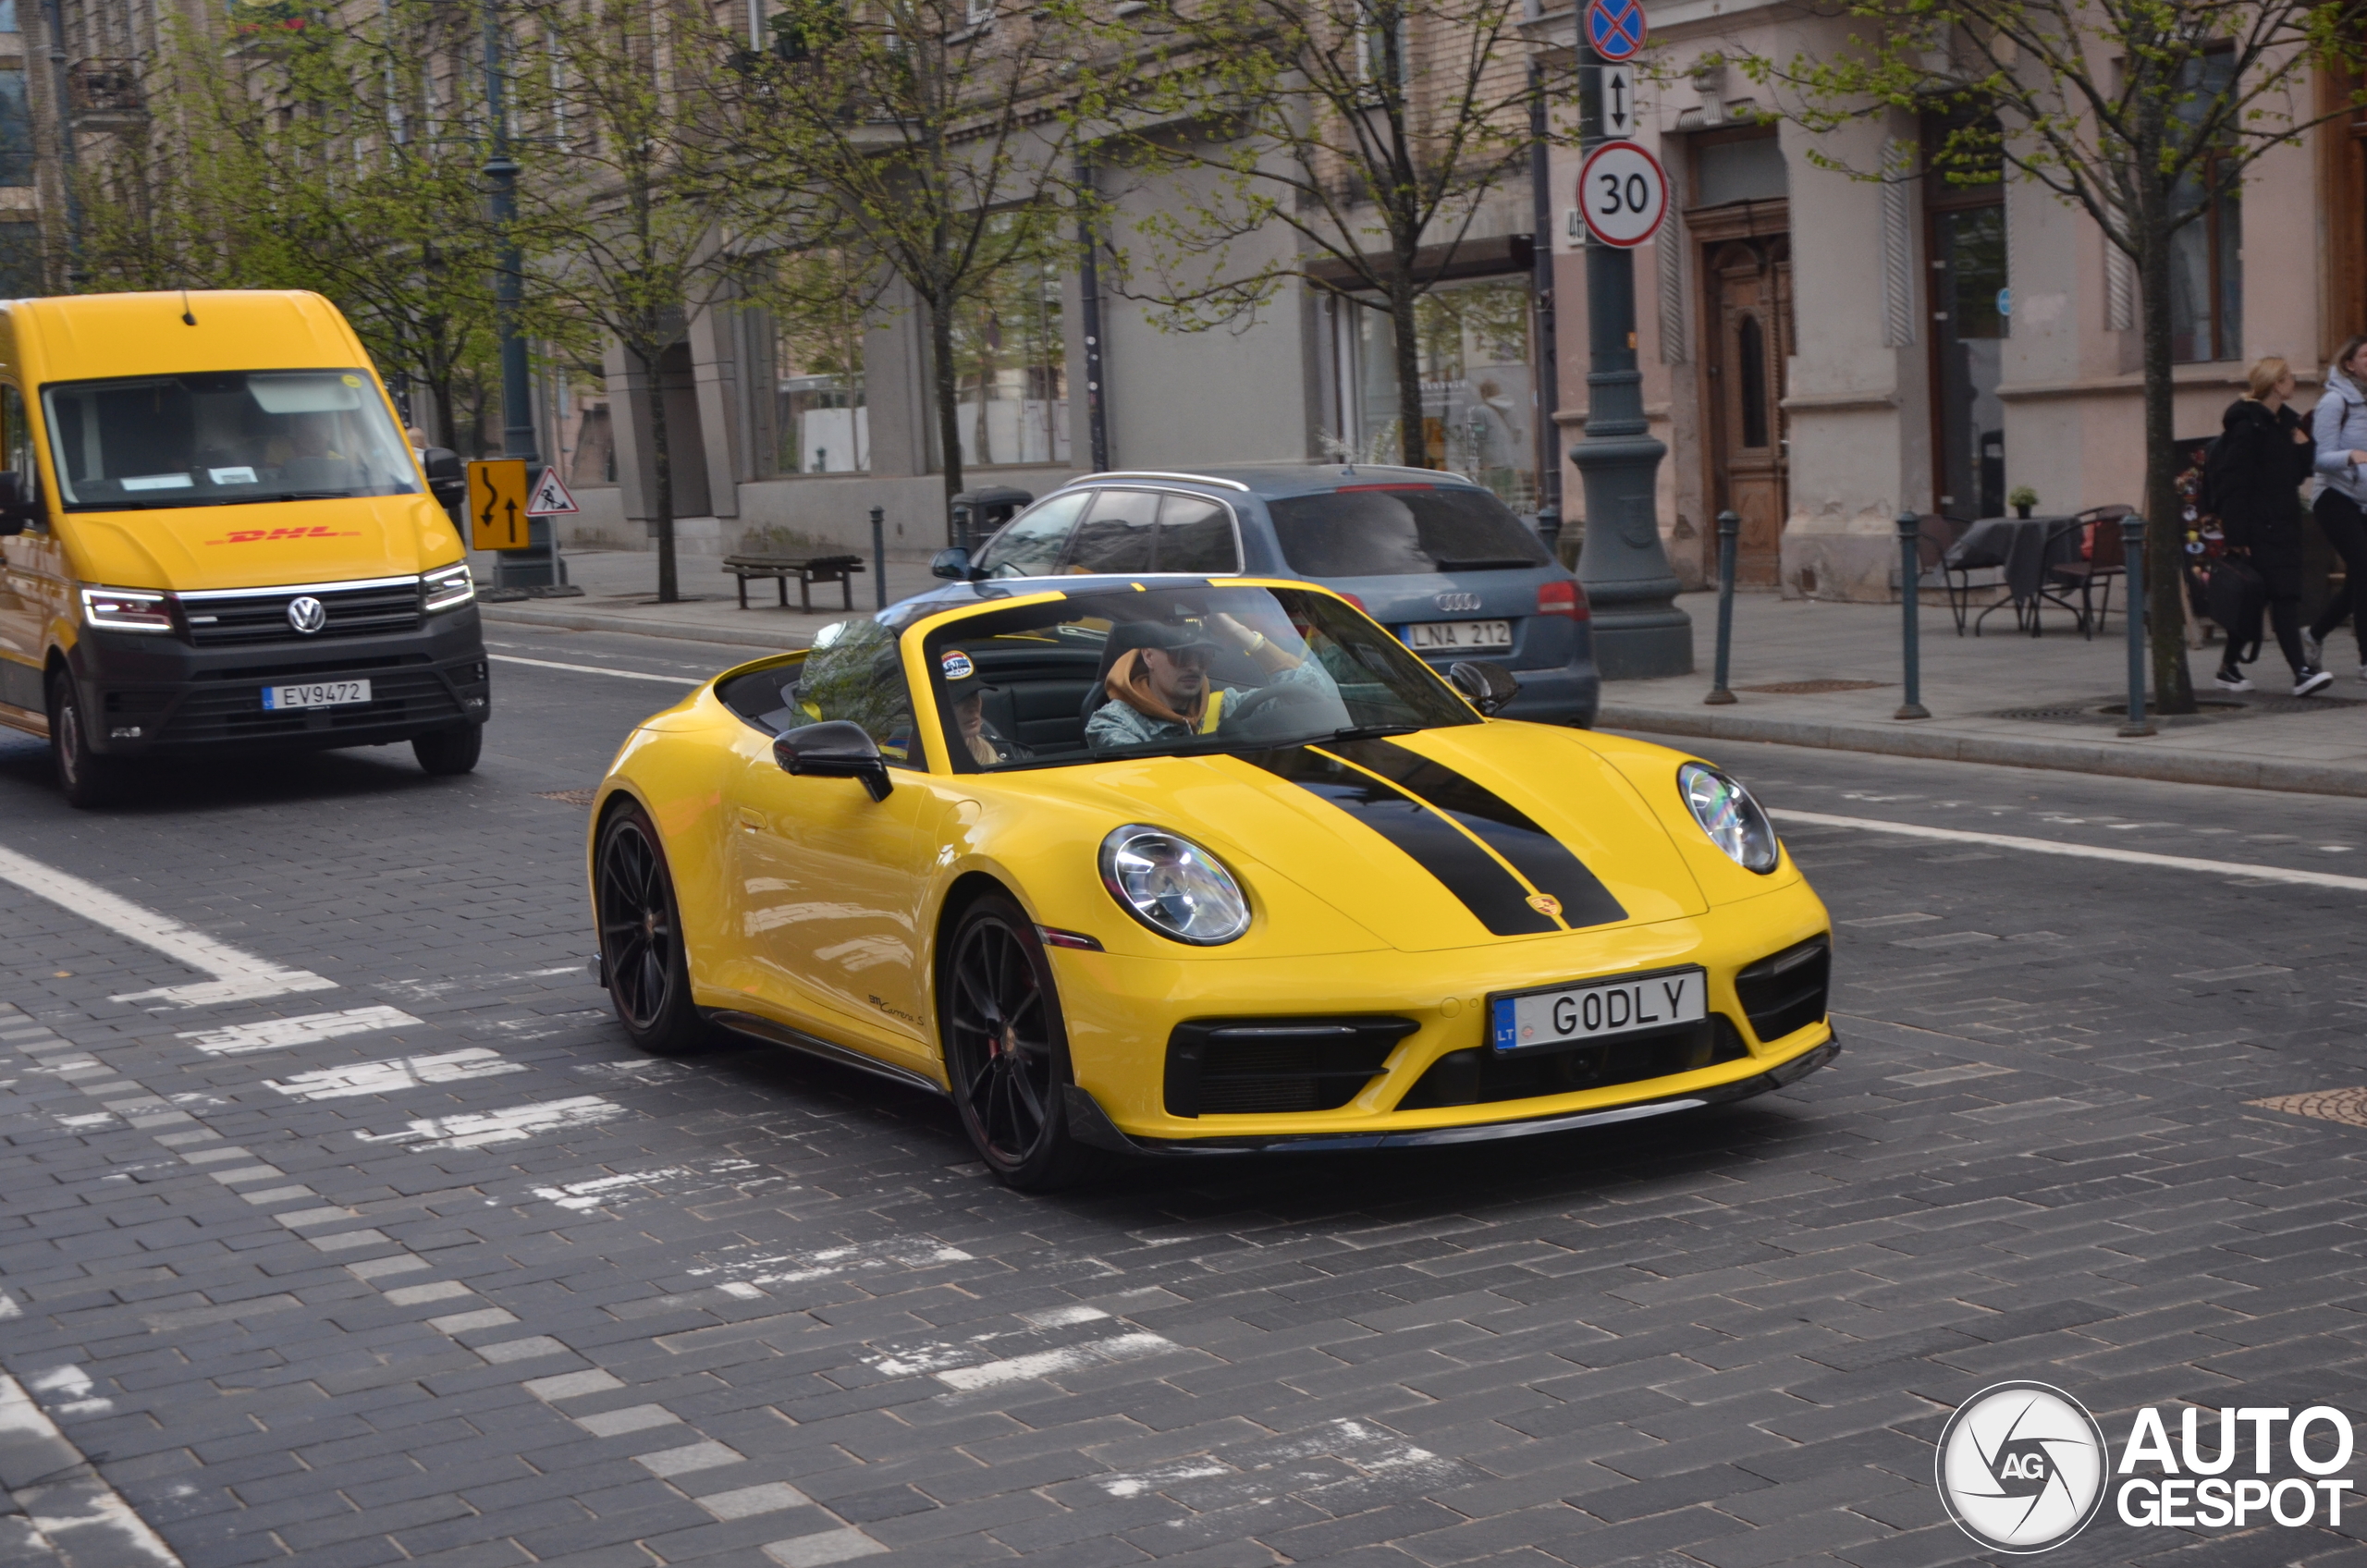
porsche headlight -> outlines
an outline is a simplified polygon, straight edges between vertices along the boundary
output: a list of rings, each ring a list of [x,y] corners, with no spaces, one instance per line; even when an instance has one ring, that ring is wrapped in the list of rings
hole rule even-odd
[[[1212,947],[1237,939],[1248,927],[1251,913],[1240,888],[1224,866],[1208,851],[1173,832],[1141,825],[1118,827],[1105,838],[1098,855],[1102,880],[1117,901],[1139,921],[1162,936],[1188,944]]]
[[[1775,870],[1780,853],[1776,834],[1767,815],[1743,786],[1716,770],[1699,764],[1686,763],[1678,771],[1678,786],[1689,811],[1707,836],[1727,855],[1748,870],[1763,875]]]

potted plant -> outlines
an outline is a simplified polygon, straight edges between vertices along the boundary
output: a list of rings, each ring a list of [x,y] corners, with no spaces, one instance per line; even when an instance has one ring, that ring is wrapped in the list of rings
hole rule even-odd
[[[2030,518],[2039,500],[2037,493],[2030,486],[2022,485],[2011,490],[2006,498],[2017,518],[2026,520]]]

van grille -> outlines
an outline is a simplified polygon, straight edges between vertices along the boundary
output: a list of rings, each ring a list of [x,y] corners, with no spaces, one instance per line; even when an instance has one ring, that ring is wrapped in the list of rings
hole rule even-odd
[[[424,728],[467,717],[443,678],[434,669],[386,668],[384,660],[348,671],[371,680],[373,701],[363,704],[283,712],[266,711],[261,705],[261,682],[235,684],[206,682],[196,687],[169,717],[155,739],[166,742],[261,740],[374,729],[397,724]],[[335,671],[280,672],[292,679],[319,679]]]
[[[295,588],[266,594],[182,594],[179,599],[190,643],[201,647],[262,643],[295,643],[416,630],[422,623],[421,592],[415,581],[362,588]],[[304,593],[321,602],[327,615],[321,631],[308,635],[296,631],[288,619],[288,603]]]

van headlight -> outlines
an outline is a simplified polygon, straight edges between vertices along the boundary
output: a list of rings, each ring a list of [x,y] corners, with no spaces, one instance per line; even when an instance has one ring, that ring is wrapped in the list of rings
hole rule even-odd
[[[1678,769],[1679,790],[1694,818],[1712,842],[1744,868],[1762,876],[1775,869],[1781,857],[1777,836],[1767,815],[1743,786],[1715,769],[1689,762]]]
[[[84,619],[92,629],[167,634],[175,631],[169,595],[161,592],[121,589],[84,585],[79,590]]]
[[[1209,851],[1177,834],[1144,825],[1127,825],[1106,836],[1099,851],[1100,876],[1115,900],[1136,919],[1161,936],[1195,946],[1214,946],[1235,940],[1246,931],[1251,918],[1246,900],[1232,876]]]
[[[465,562],[423,574],[422,582],[425,590],[424,608],[430,612],[452,608],[472,600],[474,593],[472,578],[468,565]]]

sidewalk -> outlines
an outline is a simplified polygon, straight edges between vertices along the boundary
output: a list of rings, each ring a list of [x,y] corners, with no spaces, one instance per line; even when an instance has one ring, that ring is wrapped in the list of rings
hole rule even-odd
[[[588,631],[632,632],[773,650],[805,646],[818,629],[836,620],[875,613],[877,589],[868,566],[852,582],[852,610],[843,607],[845,594],[837,583],[813,588],[814,614],[800,614],[792,583],[788,610],[779,607],[779,589],[771,582],[750,582],[747,610],[738,608],[735,581],[713,556],[678,556],[678,586],[683,600],[670,606],[656,604],[656,557],[653,552],[568,551],[563,559],[570,582],[584,589],[583,597],[482,605],[481,612],[487,621]],[[910,597],[939,584],[929,573],[927,555],[890,556],[887,562],[888,602]],[[480,586],[494,583],[497,557],[478,552],[470,560]]]
[[[2120,716],[2099,711],[2125,701],[2126,647],[2118,606],[2105,632],[2084,642],[2063,612],[2050,610],[2042,638],[2017,634],[2005,614],[1992,616],[1985,636],[1957,636],[1946,607],[1928,596],[1920,618],[1921,699],[1932,718],[1904,722],[1892,717],[1902,700],[1899,606],[1783,600],[1769,593],[1737,594],[1731,678],[1735,705],[1705,706],[1714,662],[1715,596],[1702,592],[1677,601],[1694,618],[1695,674],[1605,685],[1600,727],[1672,737],[1761,741],[2183,782],[2367,797],[2367,692],[2347,636],[2338,632],[2326,655],[2338,681],[2319,698],[2287,697],[2288,677],[2272,647],[2250,670],[2260,689],[2238,696],[2208,685],[2218,648],[2191,652],[2189,663],[2209,714],[2156,720],[2153,738],[2119,739]],[[618,551],[570,553],[566,565],[583,597],[483,606],[487,621],[580,631],[632,632],[772,650],[806,645],[819,627],[848,617],[836,585],[816,589],[815,614],[779,609],[771,584],[751,583],[749,609],[738,609],[732,582],[710,557],[681,557],[681,604],[655,604],[655,555]],[[888,560],[889,602],[934,587],[924,555]],[[854,582],[854,615],[871,614],[877,592],[868,571]],[[492,557],[472,557],[480,582],[492,581]]]
[[[2120,739],[2121,716],[2099,711],[2126,700],[2126,635],[2117,603],[2106,631],[2084,642],[2063,611],[2050,610],[2042,638],[2017,634],[2005,614],[1992,615],[1985,635],[1958,637],[1946,606],[1927,602],[1920,617],[1920,697],[1932,718],[1895,720],[1902,695],[1900,606],[1783,600],[1770,594],[1737,594],[1730,679],[1735,705],[1708,707],[1715,654],[1715,595],[1691,593],[1677,601],[1694,619],[1696,674],[1605,685],[1600,727],[1660,735],[1761,741],[2207,784],[2367,797],[2367,693],[2349,636],[2338,631],[2326,657],[2338,680],[2320,697],[2291,699],[2288,674],[2272,645],[2250,672],[2259,689],[2238,695],[2210,685],[2218,646],[2189,653],[2199,698],[2214,706],[2205,715],[2155,720],[2153,738]]]

